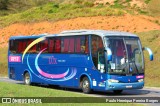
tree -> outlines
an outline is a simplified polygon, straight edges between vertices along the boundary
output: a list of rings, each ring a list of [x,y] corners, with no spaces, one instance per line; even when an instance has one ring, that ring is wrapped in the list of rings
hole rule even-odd
[[[0,0],[0,10],[7,10],[8,8],[9,0]]]

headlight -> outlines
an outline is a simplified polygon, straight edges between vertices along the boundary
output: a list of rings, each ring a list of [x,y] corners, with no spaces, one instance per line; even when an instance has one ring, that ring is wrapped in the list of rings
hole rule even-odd
[[[120,82],[118,80],[110,79],[108,79],[108,82],[116,83]]]
[[[138,82],[143,82],[145,80],[143,79],[139,79]]]

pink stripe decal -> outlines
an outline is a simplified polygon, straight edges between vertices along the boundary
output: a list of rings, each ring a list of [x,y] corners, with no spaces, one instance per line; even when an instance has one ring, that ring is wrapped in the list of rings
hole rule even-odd
[[[142,75],[140,75],[135,77],[138,79],[139,78],[144,78],[144,76]]]
[[[19,56],[9,56],[9,62],[21,62],[21,57]]]
[[[64,78],[68,73],[68,71],[64,72],[66,73],[60,74],[56,74],[58,75],[53,74],[49,74],[44,72],[39,68],[37,69],[39,73],[45,77],[50,78]]]

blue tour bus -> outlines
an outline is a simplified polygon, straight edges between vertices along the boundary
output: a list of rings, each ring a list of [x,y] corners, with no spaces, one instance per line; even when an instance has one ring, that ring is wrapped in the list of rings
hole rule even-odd
[[[141,43],[139,37],[133,34],[122,32],[98,30],[72,30],[68,31],[64,31],[59,34],[48,35],[44,34],[36,36],[13,36],[9,39],[8,62],[8,75],[10,79],[24,81],[25,85],[29,85],[34,83],[41,84],[56,85],[64,87],[80,88],[84,93],[88,93],[93,90],[98,91],[103,91],[112,90],[116,93],[120,93],[124,90],[129,89],[139,89],[143,88],[144,84],[144,71],[145,73],[143,50],[147,50],[150,56],[150,60],[153,60],[153,55],[151,50],[146,47],[142,48]]]

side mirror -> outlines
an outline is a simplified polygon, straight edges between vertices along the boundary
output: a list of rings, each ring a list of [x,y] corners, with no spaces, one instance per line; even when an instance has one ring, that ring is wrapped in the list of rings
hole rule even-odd
[[[108,48],[105,48],[107,52],[107,59],[108,61],[112,61],[112,53],[111,49],[107,47]]]
[[[148,51],[150,57],[150,61],[153,61],[153,53],[151,49],[147,47],[143,47],[142,51],[143,49],[143,51],[146,50]]]

